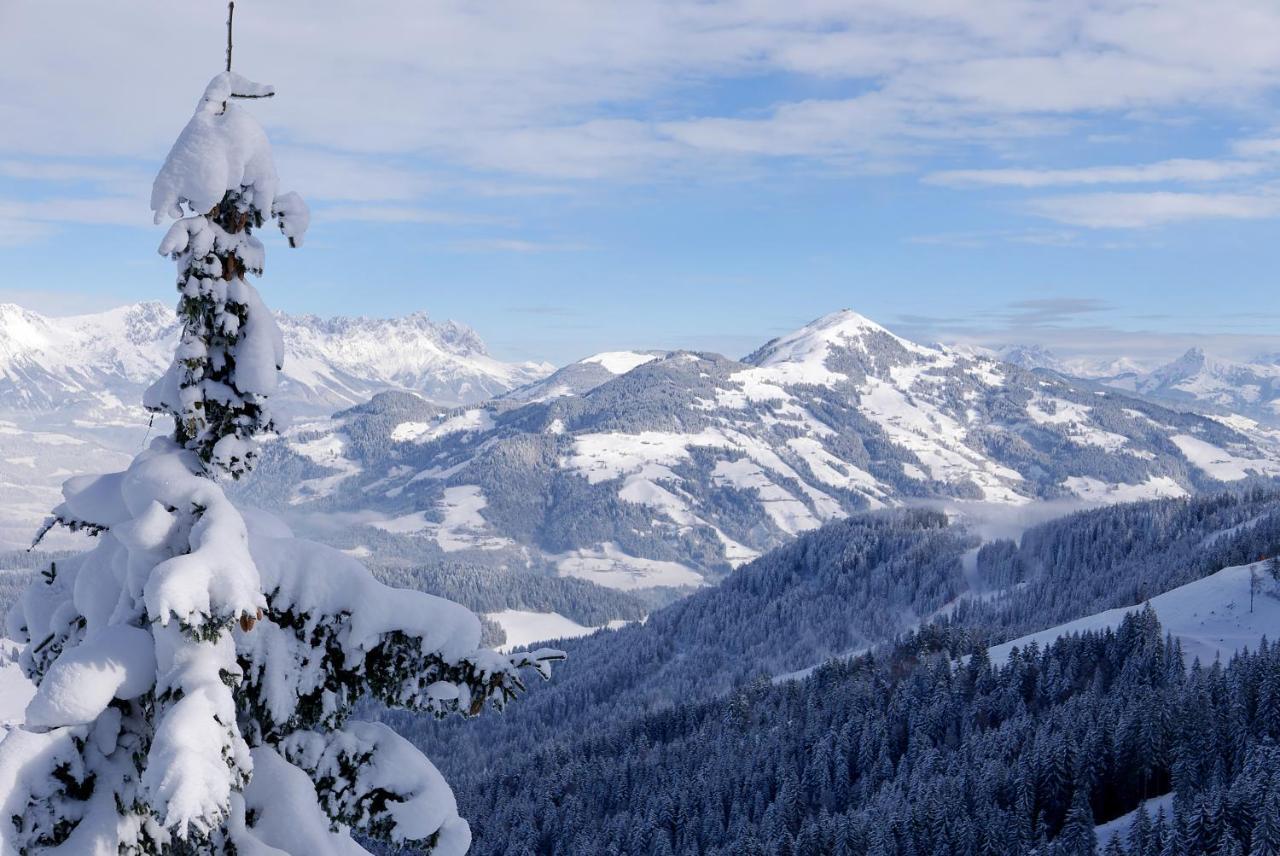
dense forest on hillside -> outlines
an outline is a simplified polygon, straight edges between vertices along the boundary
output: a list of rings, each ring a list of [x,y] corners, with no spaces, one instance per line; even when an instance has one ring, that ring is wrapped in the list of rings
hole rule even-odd
[[[450,745],[441,763],[477,833],[476,853],[649,853],[654,841],[651,811],[673,812],[681,835],[666,841],[676,853],[718,852],[703,846],[710,841],[753,840],[767,853],[840,852],[804,849],[817,831],[827,847],[835,828],[856,830],[856,817],[895,816],[891,795],[908,786],[910,767],[900,772],[901,754],[865,781],[860,775],[800,811],[798,824],[766,825],[765,813],[784,814],[786,773],[777,758],[792,758],[796,788],[818,773],[795,759],[815,752],[831,754],[843,728],[829,710],[836,698],[871,696],[897,685],[937,689],[948,658],[936,652],[922,658],[900,655],[914,644],[959,655],[1073,618],[1136,602],[1228,566],[1274,553],[1280,544],[1280,490],[1258,486],[1210,496],[1117,506],[1069,515],[1026,531],[1018,543],[997,541],[978,550],[976,538],[938,513],[917,510],[864,515],[829,525],[744,567],[724,583],[652,614],[647,623],[560,644],[570,656],[551,683],[530,685],[528,698],[505,714],[469,722],[439,722],[399,712],[386,719],[422,746]],[[1026,711],[1028,729],[1054,728],[1063,750],[1080,755],[1085,733],[1069,729],[1093,693],[1103,692],[1109,710],[1156,703],[1156,695],[1137,702],[1111,680],[1130,653],[1096,642],[1062,652],[1034,654],[1036,674],[1083,676],[1050,693],[1052,703]],[[1090,795],[1090,825],[1131,809],[1139,795],[1159,793],[1175,778],[1169,761],[1142,786],[1118,783]],[[1067,792],[1030,819],[1033,839],[1057,837],[1066,823],[1074,796]],[[578,818],[596,817],[598,808],[610,816],[610,847],[592,849],[574,838]],[[943,771],[954,767],[960,719],[978,714],[943,707],[953,721]],[[899,655],[851,661],[852,654],[899,637]],[[518,821],[541,831],[511,849],[499,847]],[[704,800],[722,781],[744,789],[727,802]],[[1153,709],[1171,716],[1181,697],[1169,696]],[[921,853],[899,837],[887,853]],[[929,706],[911,694],[894,697],[913,710]],[[749,815],[733,816],[731,803],[747,799]],[[739,755],[759,751],[765,761],[740,763]],[[809,668],[843,654],[844,660],[810,672]],[[1169,692],[1184,685],[1172,674],[1165,678]],[[634,802],[597,806],[593,801],[625,798]],[[906,708],[880,708],[889,720]],[[736,733],[724,724],[736,716],[741,727]],[[735,779],[717,763],[737,769]]]
[[[969,599],[957,606],[956,619],[969,626],[990,626],[1008,638],[1113,607],[1136,604],[1225,567],[1252,562],[1280,551],[1280,490],[1262,485],[1242,490],[1182,499],[1118,505],[1068,515],[1027,530],[1018,541],[998,540],[984,545],[977,555],[977,573],[984,589],[1011,591],[1011,597]]]
[[[884,656],[868,655],[822,667],[809,680],[776,684],[759,680],[715,701],[685,704],[550,745],[455,779],[477,830],[476,854],[726,854],[812,856],[831,854],[1051,854],[1093,856],[1095,824],[1132,812],[1147,798],[1176,789],[1172,814],[1141,818],[1121,852],[1141,856],[1277,852],[1280,828],[1280,647],[1268,646],[1224,664],[1185,669],[1178,644],[1165,638],[1153,612],[1130,615],[1118,630],[1063,638],[1042,651],[1033,646],[995,668],[981,650],[961,666],[953,658],[957,634],[915,634]]]

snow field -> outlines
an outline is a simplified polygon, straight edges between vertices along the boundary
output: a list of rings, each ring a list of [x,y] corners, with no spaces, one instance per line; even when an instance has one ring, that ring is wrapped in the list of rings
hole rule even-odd
[[[1197,658],[1206,665],[1219,658],[1226,662],[1235,652],[1248,648],[1255,651],[1264,636],[1273,641],[1280,637],[1280,589],[1260,563],[1225,568],[1209,576],[1156,596],[1150,602],[1165,631],[1180,639],[1188,664]],[[1013,647],[1024,648],[1033,641],[1043,648],[1062,635],[1116,628],[1127,614],[1143,608],[1142,603],[1107,611],[1022,637],[991,648],[989,654],[994,663],[1004,663]],[[1254,599],[1253,612],[1249,612],[1251,571],[1261,577],[1263,590]]]

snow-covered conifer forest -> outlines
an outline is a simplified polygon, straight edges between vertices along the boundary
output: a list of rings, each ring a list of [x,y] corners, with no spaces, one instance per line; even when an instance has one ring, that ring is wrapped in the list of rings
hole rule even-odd
[[[87,3],[0,5],[0,508],[0,856],[1280,856],[1280,345],[1273,285],[1280,116],[1280,8],[1266,2],[884,4],[546,0],[545,4]],[[176,299],[146,265],[176,268]]]

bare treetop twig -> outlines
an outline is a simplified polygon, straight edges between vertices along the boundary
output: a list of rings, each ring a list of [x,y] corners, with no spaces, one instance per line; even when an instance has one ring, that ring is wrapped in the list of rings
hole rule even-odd
[[[227,34],[226,63],[226,71],[230,73],[232,66],[232,33],[234,10],[234,0],[229,0],[228,5]]]

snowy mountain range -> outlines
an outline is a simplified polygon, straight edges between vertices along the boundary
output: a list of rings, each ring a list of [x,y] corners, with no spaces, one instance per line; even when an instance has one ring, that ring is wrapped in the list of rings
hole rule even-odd
[[[150,416],[140,408],[142,391],[169,366],[180,329],[172,308],[148,301],[98,313],[68,317],[50,317],[10,304],[0,304],[0,478],[5,502],[0,514],[0,548],[27,546],[36,527],[58,500],[62,480],[91,466],[101,472],[124,467],[148,434]],[[276,315],[286,342],[286,363],[281,389],[273,408],[282,426],[300,418],[315,418],[365,401],[379,391],[408,388],[447,405],[477,402],[548,375],[551,365],[505,363],[490,357],[475,331],[454,322],[437,323],[418,312],[403,318],[383,320]],[[169,430],[158,423],[154,432]]]
[[[245,497],[345,529],[349,550],[389,549],[379,538],[411,543],[417,555],[534,568],[623,590],[697,586],[809,529],[861,510],[928,502],[955,508],[1026,507],[1041,499],[1100,503],[1189,494],[1229,482],[1280,474],[1280,438],[1245,421],[1217,420],[1176,411],[1089,383],[1030,371],[979,353],[906,341],[854,312],[843,310],[769,343],[741,361],[701,353],[612,353],[595,356],[485,405],[444,410],[413,396],[385,396],[322,421],[298,426],[269,452]]]
[[[395,319],[329,318],[276,314],[286,342],[286,365],[276,408],[288,414],[325,414],[366,401],[374,393],[388,389],[410,389],[443,404],[476,403],[547,375],[553,367],[545,364],[510,364],[491,358],[474,330],[452,321],[437,324],[422,312]],[[180,327],[172,308],[157,302],[142,302],[95,314],[51,318],[11,304],[0,304],[0,410],[39,410],[76,401],[114,408],[129,408],[140,399],[140,391],[161,373],[171,360]]]
[[[1175,360],[1152,369],[1128,359],[1102,360],[1062,360],[1044,347],[1017,345],[1001,349],[996,353],[1002,359],[1028,369],[1043,368],[1065,375],[1083,378],[1181,408],[1224,414],[1239,414],[1280,428],[1280,355],[1262,355],[1251,361],[1239,361],[1207,354],[1201,347],[1192,348]]]

